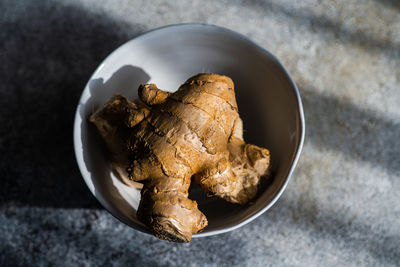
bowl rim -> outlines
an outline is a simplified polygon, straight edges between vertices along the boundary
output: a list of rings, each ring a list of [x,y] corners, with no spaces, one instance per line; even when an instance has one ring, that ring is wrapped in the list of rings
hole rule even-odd
[[[122,44],[115,49],[106,57],[101,62],[91,75],[83,90],[77,106],[74,119],[73,138],[75,156],[81,175],[92,194],[109,213],[123,223],[131,227],[144,233],[150,234],[150,232],[137,225],[133,225],[122,219],[118,213],[110,210],[106,201],[96,196],[94,186],[91,186],[89,181],[91,177],[86,177],[83,170],[87,169],[85,163],[79,160],[79,150],[77,147],[78,139],[81,139],[81,133],[80,126],[78,122],[79,110],[82,104],[82,99],[84,91],[88,86],[90,81],[97,72],[100,71],[107,60],[120,50],[131,43],[156,32],[179,28],[191,28],[198,27],[215,30],[231,34],[237,37],[242,41],[257,48],[263,53],[270,57],[277,65],[281,67],[289,82],[292,88],[296,98],[299,118],[300,139],[296,149],[295,155],[285,181],[275,196],[267,205],[245,220],[232,226],[207,232],[201,232],[193,235],[192,238],[211,236],[232,231],[254,220],[272,207],[281,196],[286,188],[297,165],[303,147],[305,136],[305,124],[304,111],[299,90],[289,72],[279,59],[268,50],[261,46],[242,34],[224,27],[218,26],[213,24],[197,23],[181,23],[177,24],[172,24],[152,29],[136,36]]]

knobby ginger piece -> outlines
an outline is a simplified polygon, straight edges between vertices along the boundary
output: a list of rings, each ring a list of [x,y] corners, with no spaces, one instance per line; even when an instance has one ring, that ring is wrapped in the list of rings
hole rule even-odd
[[[119,95],[112,96],[111,100],[93,114],[90,119],[97,127],[112,155],[113,165],[126,183],[139,182],[143,184],[137,216],[159,238],[179,242],[190,242],[192,234],[200,232],[208,223],[206,217],[198,208],[196,202],[188,198],[188,191],[192,177],[209,196],[217,196],[232,203],[245,204],[256,196],[261,178],[267,175],[270,162],[270,154],[267,149],[245,143],[242,136],[243,130],[235,97],[233,81],[228,77],[216,74],[199,74],[190,78],[174,93],[165,92],[152,83],[138,87],[140,100],[134,103]]]

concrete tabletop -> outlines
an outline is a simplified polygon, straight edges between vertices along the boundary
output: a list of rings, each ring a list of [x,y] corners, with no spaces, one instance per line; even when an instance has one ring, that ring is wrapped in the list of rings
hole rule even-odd
[[[114,0],[24,1],[2,0],[0,4],[0,266],[94,266],[98,265],[135,266],[400,266],[400,2],[393,0],[268,0],[241,1],[237,0],[167,1]],[[290,71],[299,87],[304,104],[306,121],[306,140],[298,166],[286,191],[273,208],[246,226],[226,234],[193,240],[190,244],[169,243],[131,229],[115,219],[94,199],[82,179],[75,161],[72,142],[72,126],[75,108],[84,85],[98,64],[119,45],[147,30],[166,25],[185,22],[197,22],[214,24],[238,31],[274,53]]]

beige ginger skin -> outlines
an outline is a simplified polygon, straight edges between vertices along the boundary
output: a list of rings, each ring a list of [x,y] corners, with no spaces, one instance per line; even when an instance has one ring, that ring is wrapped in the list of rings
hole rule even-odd
[[[135,186],[139,183],[143,184],[140,203],[137,213],[138,218],[149,228],[156,237],[177,242],[190,242],[192,234],[202,231],[208,223],[204,214],[199,210],[196,202],[188,198],[188,190],[192,180],[196,181],[209,196],[217,196],[232,203],[245,204],[257,194],[261,177],[267,175],[270,162],[270,154],[267,149],[245,143],[242,136],[243,129],[236,102],[233,82],[229,77],[216,74],[199,74],[190,78],[173,93],[162,91],[153,84],[139,86],[140,101],[133,103],[121,95],[115,95],[90,117],[105,141],[111,154],[114,167],[126,183]]]

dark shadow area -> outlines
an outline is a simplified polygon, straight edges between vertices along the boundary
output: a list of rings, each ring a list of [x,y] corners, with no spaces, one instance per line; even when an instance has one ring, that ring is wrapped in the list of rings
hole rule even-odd
[[[371,110],[367,110],[357,107],[348,100],[344,99],[337,99],[316,94],[310,85],[306,90],[302,90],[302,99],[305,113],[307,133],[307,139],[316,147],[324,147],[330,150],[335,150],[345,154],[352,158],[368,162],[373,166],[378,166],[394,174],[400,173],[400,159],[399,155],[400,147],[400,123],[388,119],[378,114]],[[300,89],[305,88],[300,85]]]
[[[310,236],[316,239],[325,238],[334,242],[341,242],[345,243],[347,249],[365,251],[380,262],[392,265],[396,265],[400,258],[400,236],[389,233],[385,233],[383,229],[375,228],[357,219],[345,219],[345,214],[327,212],[327,211],[318,209],[315,205],[313,200],[309,199],[300,199],[303,201],[294,201],[283,197],[276,205],[276,209],[288,210],[293,212],[294,227],[307,231],[311,230]],[[263,217],[268,216],[267,212]],[[294,214],[300,215],[296,217]]]
[[[0,41],[0,116],[1,120],[0,135],[0,204],[11,203],[18,205],[70,208],[96,208],[100,206],[87,188],[82,179],[75,160],[72,139],[72,129],[76,106],[82,91],[91,74],[102,60],[119,45],[145,30],[141,25],[128,25],[110,19],[107,15],[100,13],[90,13],[76,7],[50,1],[36,1],[32,2],[2,1],[0,5]]]
[[[319,36],[324,37],[326,41],[337,41],[360,47],[372,51],[382,53],[389,58],[393,60],[394,63],[399,64],[398,60],[394,60],[400,58],[400,45],[386,38],[384,39],[378,39],[365,32],[354,29],[348,28],[341,24],[340,21],[336,21],[326,16],[317,15],[300,9],[291,9],[287,7],[267,1],[244,1],[243,5],[262,10],[266,13],[274,16],[281,15],[287,20],[294,24],[298,27],[307,29],[308,31],[318,33]],[[385,0],[381,2],[389,4],[393,2],[393,7],[397,1]]]
[[[400,1],[398,0],[375,0],[375,1],[388,7],[389,8],[394,8],[398,10],[400,10]]]

